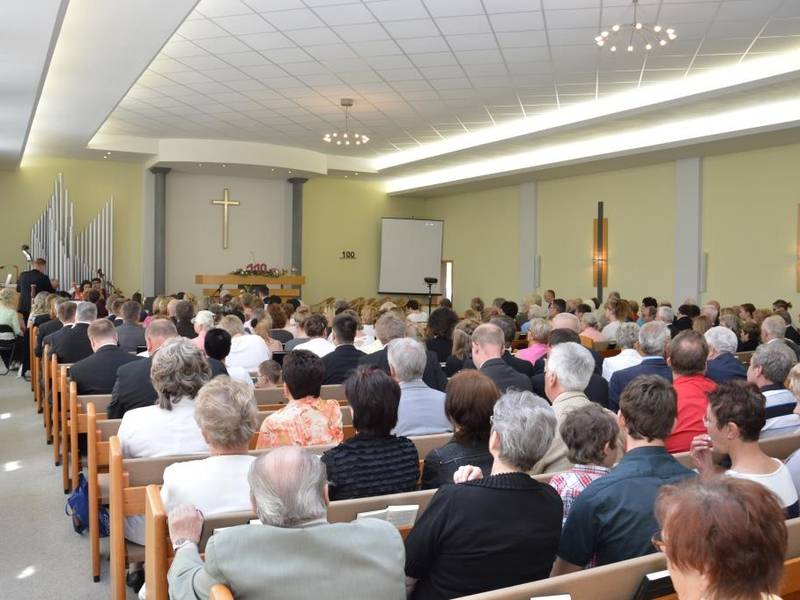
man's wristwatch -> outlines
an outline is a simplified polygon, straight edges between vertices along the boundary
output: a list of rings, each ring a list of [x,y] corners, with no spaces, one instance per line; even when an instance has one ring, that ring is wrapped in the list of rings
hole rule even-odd
[[[181,548],[189,544],[197,544],[197,541],[187,538],[179,538],[173,542],[172,547],[173,545],[173,551],[177,552]]]

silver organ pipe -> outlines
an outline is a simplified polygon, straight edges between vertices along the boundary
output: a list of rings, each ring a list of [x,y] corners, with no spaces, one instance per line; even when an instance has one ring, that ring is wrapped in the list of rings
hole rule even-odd
[[[35,258],[41,257],[48,261],[48,273],[50,277],[59,280],[61,289],[67,290],[71,283],[93,278],[98,269],[102,270],[108,280],[113,281],[113,198],[108,201],[100,211],[81,232],[75,232],[75,208],[64,185],[63,174],[59,173],[54,183],[53,192],[44,211],[31,229],[31,251]]]

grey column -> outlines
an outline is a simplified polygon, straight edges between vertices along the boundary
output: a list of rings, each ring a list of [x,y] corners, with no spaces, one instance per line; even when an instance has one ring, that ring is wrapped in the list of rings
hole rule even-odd
[[[519,185],[519,238],[520,242],[519,255],[519,293],[521,297],[534,293],[539,286],[538,228],[538,205],[537,186],[536,182],[529,182]]]
[[[676,161],[676,206],[675,258],[675,307],[689,297],[700,303],[700,293],[702,289],[701,276],[702,236],[702,158],[696,157]]]
[[[305,178],[296,177],[287,179],[292,186],[292,235],[291,266],[297,273],[302,274],[302,237],[303,185],[309,180]]]
[[[155,192],[154,221],[154,294],[158,295],[166,293],[166,176],[172,169],[161,167],[153,167],[149,170],[154,174]]]

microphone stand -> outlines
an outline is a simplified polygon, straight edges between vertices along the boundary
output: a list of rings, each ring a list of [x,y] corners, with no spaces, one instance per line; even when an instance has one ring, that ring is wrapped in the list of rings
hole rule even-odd
[[[432,311],[432,283],[427,283],[426,281],[426,283],[428,287],[428,306],[429,310],[428,312],[429,318]]]

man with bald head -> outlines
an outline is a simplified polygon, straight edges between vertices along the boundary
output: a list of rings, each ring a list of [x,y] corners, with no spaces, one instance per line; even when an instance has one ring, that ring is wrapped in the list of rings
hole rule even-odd
[[[580,335],[581,327],[580,319],[572,313],[560,313],[551,318],[551,326],[552,330],[561,329],[566,329]],[[600,377],[602,374],[603,357],[593,350],[589,349],[595,361],[595,366],[594,373]],[[534,375],[544,374],[545,361],[546,357],[542,357],[534,363]]]
[[[150,380],[150,371],[153,356],[167,340],[179,336],[174,323],[168,319],[155,319],[150,323],[145,332],[145,339],[147,347],[148,357],[122,366],[118,368],[112,394],[112,399],[107,410],[109,419],[121,419],[127,411],[142,407],[151,406],[156,402],[158,396]],[[222,374],[228,374],[224,365],[216,359],[206,357],[212,372],[212,377]]]
[[[249,524],[217,531],[206,543],[204,562],[198,546],[203,525],[203,515],[192,506],[178,506],[169,513],[169,532],[176,554],[167,576],[172,600],[192,600],[208,598],[212,586],[221,583],[233,590],[237,598],[247,600],[266,600],[278,596],[285,600],[313,598],[385,598],[389,600],[405,600],[404,545],[399,533],[393,525],[380,519],[359,519],[343,523],[328,523],[326,516],[329,500],[325,466],[318,457],[301,448],[288,446],[278,448],[260,456],[252,463],[248,477],[253,508],[261,524]]]
[[[472,345],[472,360],[476,368],[494,381],[501,393],[505,393],[506,389],[514,389],[522,391],[532,391],[531,379],[515,370],[504,361],[502,356],[505,351],[505,337],[503,331],[496,325],[489,323],[485,323],[476,328],[471,337]]]

